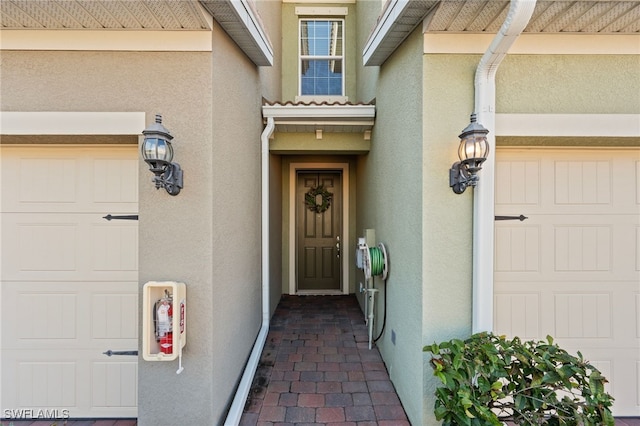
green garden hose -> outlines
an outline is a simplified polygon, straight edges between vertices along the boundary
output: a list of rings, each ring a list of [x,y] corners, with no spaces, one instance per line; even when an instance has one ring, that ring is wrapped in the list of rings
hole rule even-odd
[[[384,257],[382,251],[379,247],[370,247],[369,250],[371,265],[371,276],[378,276],[383,274],[384,268]]]

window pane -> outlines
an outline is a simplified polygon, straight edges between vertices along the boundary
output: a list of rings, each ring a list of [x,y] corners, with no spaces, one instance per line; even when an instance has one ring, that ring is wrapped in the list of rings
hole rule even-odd
[[[342,45],[343,40],[342,33],[342,21],[301,21],[301,34],[300,55],[323,56],[341,56],[343,52]]]
[[[301,67],[302,74],[301,79],[301,95],[342,95],[342,60],[301,60]]]

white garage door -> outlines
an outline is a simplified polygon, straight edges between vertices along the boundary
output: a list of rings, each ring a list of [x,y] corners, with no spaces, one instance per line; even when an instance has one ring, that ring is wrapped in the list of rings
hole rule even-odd
[[[137,417],[137,356],[108,357],[102,354],[106,350],[136,350],[138,345],[137,220],[103,220],[106,214],[137,214],[137,149],[131,146],[3,146],[0,152],[2,181],[1,228],[1,349],[0,353],[1,381],[0,401],[6,415],[8,410],[30,409],[61,413],[66,409],[71,417]]]
[[[496,333],[530,339],[543,339],[548,335],[553,336],[559,345],[574,354],[579,351],[609,378],[608,391],[615,397],[614,414],[620,416],[640,416],[640,213],[640,149],[508,150],[497,150],[496,171],[496,215],[526,215],[526,221],[496,221],[495,302],[494,322]]]

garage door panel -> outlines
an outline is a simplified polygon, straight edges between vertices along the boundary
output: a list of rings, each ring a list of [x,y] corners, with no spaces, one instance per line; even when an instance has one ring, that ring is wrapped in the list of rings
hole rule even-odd
[[[126,207],[129,205],[137,205],[138,171],[139,163],[137,159],[122,159],[118,158],[110,159],[92,159],[93,187],[89,189],[94,195],[93,202],[97,204],[94,208],[100,208],[104,209],[105,205],[122,204]]]
[[[554,334],[557,338],[572,339],[607,338],[611,338],[613,334],[612,325],[612,296],[608,293],[585,293],[581,291],[554,293],[555,321],[555,330]]]
[[[4,280],[117,280],[137,280],[138,256],[138,236],[137,221],[106,221],[98,214],[81,214],[57,213],[46,215],[35,213],[7,213],[3,215],[2,228],[2,247],[13,247],[3,255],[2,276]]]
[[[545,214],[552,208],[555,214],[585,214],[585,206],[592,215],[610,212],[629,214],[637,214],[640,203],[640,183],[640,154],[631,151],[619,152],[573,150],[562,152],[567,160],[559,160],[547,155],[541,155],[532,150],[510,153],[508,160],[498,155],[496,162],[496,183],[495,204],[503,214]],[[524,168],[530,169],[525,173]]]
[[[496,309],[494,315],[494,328],[497,333],[512,336],[518,336],[523,339],[529,339],[538,338],[541,334],[541,294],[537,292],[516,292],[514,293],[496,293],[494,296]]]
[[[495,237],[495,248],[496,252],[495,271],[510,281],[531,280],[533,276],[543,280],[561,280],[571,273],[572,279],[617,281],[640,280],[640,231],[638,215],[584,215],[577,217],[566,215],[551,216],[547,215],[533,215],[523,222],[496,222]]]
[[[130,146],[88,147],[71,147],[39,146],[31,148],[2,146],[2,176],[4,181],[15,181],[18,176],[18,184],[9,191],[2,191],[2,212],[85,212],[108,213],[112,211],[137,211],[138,168],[137,151]]]
[[[19,177],[19,185],[18,190],[15,194],[15,202],[35,205],[40,203],[49,204],[54,203],[58,204],[77,203],[80,197],[77,186],[79,162],[77,158],[20,158],[15,165],[18,173],[12,174]]]
[[[113,223],[105,221],[91,224],[93,240],[92,255],[93,272],[121,272],[126,271],[137,273],[138,267],[138,234],[137,223]]]
[[[609,205],[612,201],[611,186],[613,166],[610,161],[602,160],[573,160],[569,161],[554,161],[554,204],[559,205],[593,205],[600,204]]]
[[[9,367],[5,373],[3,390],[4,406],[13,409],[24,408],[28,409],[37,408],[62,410],[67,409],[73,417],[136,417],[137,397],[137,357],[124,357],[111,358],[93,351],[83,350],[75,351],[71,356],[67,350],[16,351],[12,350],[3,355],[3,363]],[[88,380],[78,380],[85,376]]]
[[[107,339],[129,339],[137,341],[138,335],[138,297],[137,293],[121,294],[96,292],[91,295],[91,337],[93,341]]]
[[[553,149],[502,149],[497,152],[496,173],[496,215],[526,215],[527,221],[497,221],[495,231],[494,330],[501,334],[536,340],[551,334],[559,345],[572,353],[582,352],[586,358],[596,363],[610,381],[609,388],[615,398],[614,415],[640,416],[640,210],[640,149],[600,150],[576,149],[569,150]]]
[[[45,407],[56,408],[76,406],[77,396],[76,384],[77,376],[77,364],[76,360],[62,361],[45,361],[27,360],[16,362],[18,391],[17,407]]]
[[[30,340],[34,341],[43,339],[50,340],[75,340],[79,338],[77,326],[77,315],[78,295],[74,293],[68,293],[56,292],[55,294],[29,293],[20,293],[17,299],[17,316],[18,324],[15,325],[16,337],[23,340]],[[65,341],[65,345],[70,343]]]
[[[541,259],[540,247],[541,229],[539,225],[529,224],[512,226],[506,225],[500,227],[496,226],[495,239],[496,253],[500,253],[496,258],[496,271],[509,272],[540,273],[540,257]]]
[[[540,161],[534,159],[520,158],[515,157],[509,161],[496,161],[495,169],[496,177],[496,181],[500,183],[500,190],[496,191],[495,198],[496,205],[518,206],[525,206],[530,207],[540,205],[540,170],[541,166]]]
[[[76,271],[78,262],[77,255],[78,233],[79,224],[71,222],[54,221],[24,222],[15,224],[16,235],[13,241],[17,242],[16,263],[10,262],[9,266],[13,263],[19,271],[30,272],[51,272]]]
[[[67,283],[51,282],[4,282],[3,287],[2,308],[3,318],[14,319],[2,321],[2,348],[12,349],[67,348],[73,349],[92,348],[101,353],[115,345],[131,348],[137,348],[138,330],[138,286],[136,282]]]
[[[116,362],[102,361],[91,361],[91,368],[92,385],[91,390],[91,406],[97,408],[107,408],[116,406],[134,408],[137,406],[137,383],[135,379],[137,376],[137,362],[120,361]]]

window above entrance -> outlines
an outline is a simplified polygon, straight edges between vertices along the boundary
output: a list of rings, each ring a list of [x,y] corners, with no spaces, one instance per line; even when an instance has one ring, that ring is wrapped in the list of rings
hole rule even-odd
[[[298,100],[329,101],[344,101],[345,88],[344,73],[344,19],[332,18],[302,18],[299,20],[298,59]]]

